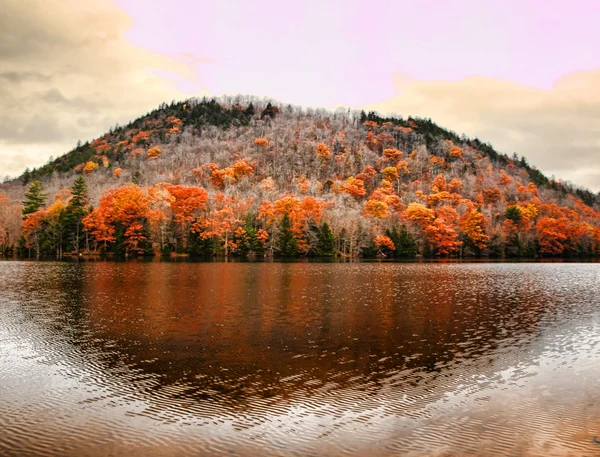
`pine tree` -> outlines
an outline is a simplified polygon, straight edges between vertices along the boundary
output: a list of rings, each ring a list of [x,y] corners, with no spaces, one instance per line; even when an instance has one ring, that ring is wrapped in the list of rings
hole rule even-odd
[[[391,232],[388,229],[387,234],[393,242],[396,248],[395,253],[395,257],[414,257],[418,254],[418,249],[416,243],[414,239],[407,230],[403,224],[399,233],[395,226]]]
[[[293,257],[297,256],[298,252],[297,240],[295,236],[291,230],[291,221],[289,217],[288,213],[285,213],[282,219],[281,224],[281,230],[279,238],[279,251],[282,257]]]
[[[318,230],[317,255],[327,257],[332,257],[335,253],[335,245],[336,239],[328,224],[324,223]]]
[[[72,196],[66,208],[66,212],[65,219],[67,236],[71,248],[75,250],[78,255],[83,238],[82,220],[88,213],[89,200],[86,182],[84,178],[80,175],[74,182],[71,188],[71,192]]]
[[[23,207],[22,210],[23,218],[26,218],[26,216],[35,212],[42,208],[45,204],[46,200],[46,195],[42,193],[43,187],[41,181],[34,181],[30,186],[28,190],[25,194],[25,199],[22,203]]]

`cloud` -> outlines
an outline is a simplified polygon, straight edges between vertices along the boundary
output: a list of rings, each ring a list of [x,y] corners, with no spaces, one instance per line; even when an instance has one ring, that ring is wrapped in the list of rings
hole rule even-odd
[[[432,118],[436,123],[457,132],[489,142],[499,151],[511,155],[516,152],[549,176],[554,175],[561,180],[567,180],[600,192],[600,90],[600,70],[571,73],[560,79],[549,89],[534,88],[507,81],[488,78],[469,77],[455,82],[429,81],[417,81],[396,75],[395,82],[397,93],[392,98],[367,107],[385,113],[394,113]]]
[[[124,123],[168,100],[184,98],[190,96],[172,81],[162,76],[160,72],[167,72],[179,81],[185,81],[187,88],[197,94],[199,86],[189,58],[166,57],[130,43],[123,35],[131,25],[129,16],[112,3],[101,0],[64,0],[50,4],[41,0],[20,1],[10,0],[3,7],[3,19],[0,29],[0,58],[3,63],[0,78],[0,175],[19,175],[26,166],[37,166],[45,163],[50,155],[57,156],[71,149],[78,139],[89,140],[103,133],[116,123]]]

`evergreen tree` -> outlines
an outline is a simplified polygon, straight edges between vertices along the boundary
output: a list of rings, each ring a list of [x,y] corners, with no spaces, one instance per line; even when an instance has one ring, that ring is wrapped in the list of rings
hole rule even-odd
[[[281,231],[279,237],[279,251],[281,256],[286,257],[293,257],[297,256],[298,252],[297,240],[295,236],[291,230],[291,221],[289,217],[288,213],[285,213],[282,219],[280,229],[281,227]]]
[[[324,223],[320,228],[321,229],[317,228],[318,232],[317,233],[317,256],[331,257],[335,255],[335,245],[336,239],[328,224]]]
[[[37,211],[42,208],[45,204],[46,200],[46,195],[42,193],[43,187],[41,181],[34,181],[26,192],[25,195],[25,199],[22,203],[23,207],[22,212],[24,218],[28,215]]]
[[[84,238],[83,233],[82,220],[88,213],[89,200],[86,182],[84,178],[80,176],[74,182],[71,188],[71,192],[72,196],[65,210],[65,218],[67,241],[68,249],[74,249],[78,255]]]
[[[410,233],[409,233],[404,225],[402,225],[400,232],[397,236],[397,239],[392,238],[396,247],[396,257],[415,257],[418,253],[418,248],[416,243],[414,239]],[[397,233],[396,229],[393,230]]]
[[[514,205],[513,205],[506,208],[505,215],[504,215],[506,219],[510,219],[511,220],[515,223],[519,223],[521,219],[521,212],[518,206]]]

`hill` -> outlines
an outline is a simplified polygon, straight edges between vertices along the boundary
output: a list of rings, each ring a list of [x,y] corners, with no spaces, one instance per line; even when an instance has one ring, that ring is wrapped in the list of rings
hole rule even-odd
[[[492,146],[439,127],[429,119],[392,117],[341,109],[334,112],[285,106],[247,97],[192,100],[163,105],[125,126],[116,126],[101,137],[77,147],[40,168],[26,171],[16,180],[4,184],[0,190],[0,249],[7,255],[59,255],[85,252],[127,254],[148,254],[316,256],[383,256],[387,257],[442,256],[596,256],[600,251],[600,221],[598,194],[547,178],[523,158],[499,154]]]

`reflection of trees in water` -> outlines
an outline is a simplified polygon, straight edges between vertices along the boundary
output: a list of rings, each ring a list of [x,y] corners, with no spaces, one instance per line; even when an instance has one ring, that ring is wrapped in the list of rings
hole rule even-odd
[[[119,387],[128,381],[122,367],[123,362],[156,383],[150,390],[174,399],[209,399],[234,408],[259,397],[300,398],[348,388],[369,390],[394,378],[394,386],[417,385],[424,376],[429,382],[479,355],[492,353],[500,341],[510,345],[526,342],[536,334],[538,321],[546,305],[543,289],[512,271],[503,274],[482,266],[422,265],[384,265],[256,264],[216,263],[210,264],[108,263],[84,266],[84,291],[81,298],[89,320],[80,344],[101,360]]]

